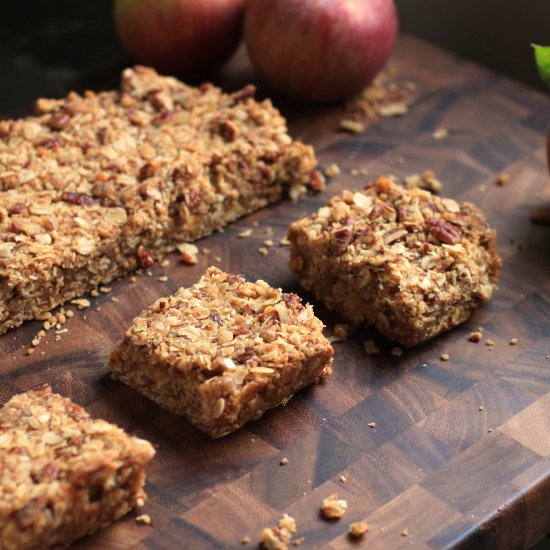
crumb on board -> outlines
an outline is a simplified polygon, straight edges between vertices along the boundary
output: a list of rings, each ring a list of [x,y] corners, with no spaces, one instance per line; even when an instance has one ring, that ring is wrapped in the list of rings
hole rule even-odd
[[[405,115],[408,111],[408,105],[404,102],[397,102],[393,103],[389,103],[378,108],[378,114],[383,117],[392,117]]]
[[[151,523],[151,519],[149,515],[147,514],[141,514],[135,518],[137,523],[138,523],[146,525],[150,525]]]
[[[277,524],[280,529],[285,529],[289,531],[291,533],[295,533],[296,531],[296,523],[293,517],[292,517],[285,513],[282,518],[278,521],[278,524]]]
[[[242,537],[241,542],[242,545],[246,545],[250,543],[251,540],[250,537],[245,535],[245,536]]]
[[[100,286],[99,289],[100,292],[106,294],[110,292],[111,292],[112,288],[110,287],[104,286]]]
[[[311,174],[311,176],[309,185],[313,192],[320,192],[325,188],[326,184],[325,177],[320,170],[314,170]],[[298,188],[291,188],[289,195],[292,200],[292,190]]]
[[[168,281],[168,277],[165,275],[161,276],[159,276],[158,279],[159,282],[164,282]]]
[[[360,538],[368,531],[369,527],[366,522],[354,522],[349,525],[348,532],[351,537],[356,538]]]
[[[406,528],[401,532],[401,536],[406,537],[409,535],[409,530],[410,529]]]
[[[340,475],[339,480],[340,481],[343,483],[345,483],[347,481],[347,477],[344,475]]]
[[[321,507],[321,511],[324,518],[331,519],[338,519],[342,518],[345,514],[347,509],[348,504],[346,500],[342,499],[338,499],[338,495],[336,493],[329,496],[324,499]]]
[[[305,537],[302,536],[292,541],[292,544],[297,547],[298,546],[302,545],[305,541]]]
[[[511,338],[509,342],[509,345],[513,346],[517,345],[519,341],[518,340],[517,338]]]
[[[170,261],[169,259],[165,259],[161,262],[161,266],[164,268],[169,267],[171,262]]]
[[[325,170],[325,174],[330,177],[333,177],[338,175],[342,172],[341,171],[339,167],[336,163],[331,163]]]
[[[481,340],[482,336],[482,332],[480,331],[474,331],[469,334],[468,339],[469,341],[477,343]]]
[[[375,428],[376,426],[376,422],[372,421],[367,425],[371,428]]]
[[[277,528],[263,528],[261,535],[261,545],[267,550],[287,550],[293,534],[296,533],[296,524],[294,518],[285,513],[281,519],[277,523]]]
[[[496,178],[496,185],[502,187],[509,183],[510,179],[510,175],[504,172],[499,174]]]
[[[288,458],[286,457],[282,457],[280,460],[279,464],[283,466],[288,464],[289,462]]]
[[[329,342],[334,343],[343,342],[347,340],[350,330],[350,325],[346,324],[335,324],[333,331],[333,335],[329,337]]]
[[[395,346],[397,347],[393,347],[390,351],[391,355],[398,357],[402,355],[403,351],[401,347]]]
[[[418,188],[427,190],[433,193],[438,193],[442,190],[443,186],[433,170],[425,170],[422,174],[414,173],[404,177],[404,186],[408,189]]]
[[[259,253],[265,256],[267,256],[269,254],[269,250],[268,248],[264,246],[265,247],[260,247],[258,250]]]
[[[238,235],[239,238],[247,238],[251,236],[253,232],[252,233],[252,229],[246,229],[239,232]]]
[[[179,252],[180,252],[181,258],[184,263],[189,265],[193,265],[198,263],[198,253],[199,251],[197,246],[191,243],[180,243],[176,245]]]
[[[340,130],[342,130],[354,134],[360,134],[364,132],[365,127],[363,123],[359,121],[345,118],[340,120],[339,126]]]
[[[448,353],[442,353],[440,359],[443,361],[448,361],[450,357]]]
[[[432,134],[433,139],[436,140],[441,140],[447,137],[448,137],[449,133],[448,129],[444,127],[438,127]]]
[[[83,298],[78,298],[80,299],[76,299],[70,300],[70,303],[77,306],[80,309],[85,309],[90,307],[91,306],[91,302],[87,299]]]
[[[355,177],[358,176],[362,176],[366,177],[370,174],[367,168],[352,168],[350,171],[350,175]]]
[[[364,349],[367,354],[370,355],[374,355],[379,353],[380,349],[373,340],[366,340],[363,344]]]
[[[487,339],[485,343],[485,345],[490,347],[495,345],[495,342],[491,339]]]

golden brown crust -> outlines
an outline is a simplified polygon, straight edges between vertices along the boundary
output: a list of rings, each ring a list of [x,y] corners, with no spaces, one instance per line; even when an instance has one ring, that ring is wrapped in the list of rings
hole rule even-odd
[[[237,429],[249,420],[259,418],[266,410],[290,399],[296,391],[331,372],[333,349],[322,333],[323,325],[314,315],[310,305],[303,306],[299,297],[273,288],[263,281],[247,282],[240,276],[225,273],[212,266],[193,287],[179,289],[175,295],[160,299],[135,319],[126,333],[122,344],[112,352],[109,361],[114,376],[175,414],[185,415],[195,426],[214,437],[220,437]]]
[[[0,545],[4,550],[29,549],[65,548],[73,541],[121,517],[143,500],[144,466],[154,457],[154,450],[148,442],[128,435],[121,429],[102,420],[94,420],[80,407],[69,400],[51,392],[49,385],[38,389],[14,396],[0,410]]]
[[[474,309],[487,302],[493,294],[500,269],[500,259],[495,248],[495,231],[489,227],[481,211],[471,204],[438,197],[420,188],[406,189],[383,177],[358,192],[344,191],[316,213],[291,225],[288,236],[291,246],[290,266],[304,287],[312,292],[330,308],[338,312],[348,321],[356,324],[366,322],[375,325],[382,334],[405,345],[415,345],[427,340],[467,319]]]

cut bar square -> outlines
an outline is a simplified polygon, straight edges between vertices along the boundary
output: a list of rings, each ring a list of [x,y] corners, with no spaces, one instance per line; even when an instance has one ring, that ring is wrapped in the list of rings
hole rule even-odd
[[[288,236],[291,246],[290,266],[302,285],[348,322],[372,324],[385,336],[406,346],[417,345],[465,321],[473,311],[491,298],[496,285],[501,263],[495,248],[495,231],[489,227],[483,213],[472,204],[439,197],[419,188],[405,189],[384,176],[357,192],[345,191],[309,217],[297,221],[290,226]]]
[[[189,288],[180,288],[175,295],[160,299],[134,319],[120,346],[111,353],[109,361],[114,376],[173,413],[186,416],[197,428],[214,437],[220,437],[234,431],[250,420],[259,418],[265,411],[289,400],[296,391],[330,374],[332,370],[332,347],[322,333],[323,324],[315,317],[311,305],[302,305],[299,297],[271,287],[264,281],[248,282],[239,275],[227,274],[211,266],[196,284]]]
[[[14,396],[0,410],[0,548],[7,550],[28,549],[66,548],[74,541],[118,519],[144,500],[144,466],[154,457],[155,451],[148,442],[128,435],[119,427],[101,420],[94,420],[80,407],[68,399],[53,393],[48,385]]]

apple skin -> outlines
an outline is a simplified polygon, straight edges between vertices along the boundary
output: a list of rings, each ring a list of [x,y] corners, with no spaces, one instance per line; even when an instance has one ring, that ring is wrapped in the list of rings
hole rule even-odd
[[[244,37],[251,60],[257,71],[272,88],[288,96],[314,102],[325,102],[341,100],[358,92],[369,83],[385,64],[393,48],[398,28],[398,18],[393,0],[249,0],[245,9]]]
[[[116,0],[114,6],[114,18],[119,37],[129,54],[142,64],[149,65],[161,72],[186,77],[196,77],[208,74],[223,64],[236,49],[241,39],[245,0]]]

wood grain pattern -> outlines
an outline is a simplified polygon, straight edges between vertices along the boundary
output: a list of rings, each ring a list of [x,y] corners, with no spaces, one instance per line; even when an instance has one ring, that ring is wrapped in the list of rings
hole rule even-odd
[[[262,527],[274,524],[284,511],[295,517],[306,548],[398,548],[413,545],[417,548],[527,548],[550,531],[550,228],[529,223],[530,208],[550,203],[544,140],[550,113],[549,98],[411,37],[402,37],[393,60],[398,76],[417,83],[418,91],[410,113],[402,118],[374,120],[360,136],[335,132],[343,109],[298,105],[273,98],[290,120],[292,133],[315,146],[323,166],[336,162],[343,171],[320,196],[310,196],[296,205],[285,202],[248,217],[199,244],[211,250],[194,266],[183,266],[173,254],[170,267],[153,266],[152,275],[115,281],[112,292],[92,299],[92,308],[77,312],[58,341],[51,330],[32,356],[24,353],[41,325],[31,322],[0,337],[0,403],[16,393],[46,382],[90,411],[156,444],[159,453],[149,469],[147,488],[150,499],[144,511],[153,519],[153,527],[137,525],[132,514],[74,548],[153,549],[241,547],[241,538],[247,534],[255,545]],[[367,168],[373,177],[388,172],[402,176],[432,168],[444,183],[444,195],[478,203],[498,230],[498,247],[504,259],[500,287],[491,303],[462,326],[397,358],[388,352],[393,346],[368,329],[335,346],[335,373],[327,383],[303,390],[288,403],[232,435],[215,442],[109,377],[103,362],[133,317],[152,301],[192,282],[219,256],[221,267],[311,297],[299,289],[287,266],[288,248],[275,244],[266,258],[257,252],[266,238],[278,243],[291,221],[312,211],[345,187],[360,187],[366,179],[349,174],[353,168]],[[322,499],[335,491],[350,503],[344,520],[328,523],[318,516]],[[223,75],[229,90],[254,77],[241,57]],[[371,528],[359,545],[351,544],[346,534],[349,522],[365,519]],[[493,347],[467,342],[468,333],[482,324]],[[372,336],[382,345],[381,354],[366,357],[361,343]],[[329,332],[338,319],[313,301]],[[495,177],[504,170],[512,177],[505,187],[496,186]],[[449,137],[435,141],[432,132],[441,125],[449,130]],[[237,238],[244,228],[254,229],[250,239]],[[449,353],[449,362],[440,361],[441,353]],[[509,346],[510,338],[519,338],[517,346]],[[286,467],[278,464],[282,457],[289,458]]]

